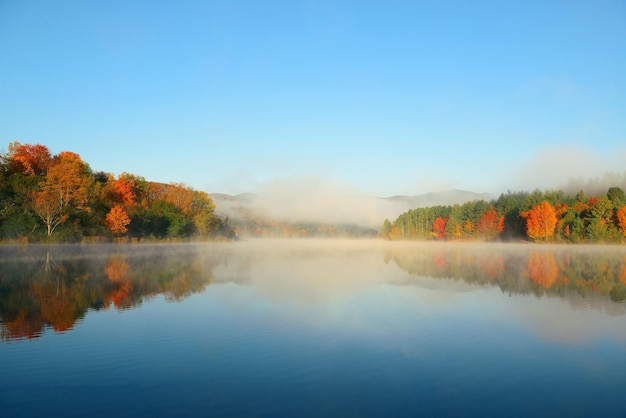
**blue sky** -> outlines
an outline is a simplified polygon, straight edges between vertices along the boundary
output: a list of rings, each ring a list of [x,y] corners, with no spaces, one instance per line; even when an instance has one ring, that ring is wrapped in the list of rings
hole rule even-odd
[[[605,171],[626,172],[626,3],[622,1],[324,1],[62,1],[0,0],[0,150],[5,152],[9,141],[46,144],[52,152],[75,151],[96,170],[115,173],[130,172],[154,181],[181,182],[208,192],[236,193],[254,191],[277,179],[320,179],[325,184],[335,182],[363,194],[383,196],[420,193],[453,188],[484,192],[556,187],[570,176],[599,176]]]

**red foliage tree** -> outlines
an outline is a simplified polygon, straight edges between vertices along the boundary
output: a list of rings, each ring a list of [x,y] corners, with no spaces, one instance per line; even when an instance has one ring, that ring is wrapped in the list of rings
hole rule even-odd
[[[445,235],[445,229],[448,218],[437,217],[434,222],[433,225],[433,232],[437,238],[437,239],[442,240],[444,239]]]
[[[626,206],[622,207],[616,211],[616,215],[618,227],[620,232],[622,236],[626,237]]]
[[[31,176],[34,175],[45,175],[46,172],[51,160],[51,155],[48,148],[46,146],[38,144],[21,144],[18,142],[13,142],[9,144],[9,152],[7,158],[11,171],[18,172]]]
[[[481,233],[484,239],[493,239],[504,230],[504,216],[499,217],[497,212],[494,207],[484,213],[481,217],[477,224],[477,228]]]

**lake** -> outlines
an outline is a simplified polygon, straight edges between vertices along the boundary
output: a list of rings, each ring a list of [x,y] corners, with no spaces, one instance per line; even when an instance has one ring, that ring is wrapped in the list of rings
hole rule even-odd
[[[626,247],[511,244],[388,242],[373,240],[260,240],[210,244],[0,246],[0,415],[4,417],[65,416],[316,416],[626,416]]]

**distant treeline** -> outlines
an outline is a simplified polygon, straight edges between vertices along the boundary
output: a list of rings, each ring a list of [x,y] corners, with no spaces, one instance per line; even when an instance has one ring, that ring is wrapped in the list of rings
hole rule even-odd
[[[227,219],[222,219],[214,213],[215,205],[207,193],[195,190],[182,184],[166,184],[147,181],[142,177],[126,173],[117,176],[104,172],[95,172],[75,153],[66,151],[53,156],[46,146],[38,144],[23,144],[11,142],[6,154],[0,155],[0,239],[26,242],[49,241],[76,241],[110,239],[151,240],[223,237],[229,238],[234,237],[234,232]]]
[[[546,242],[624,242],[626,235],[626,198],[623,190],[618,187],[610,187],[605,195],[587,196],[582,190],[574,196],[567,195],[562,191],[509,192],[490,202],[480,200],[452,206],[438,206],[412,209],[402,214],[393,222],[385,219],[379,236],[394,240],[411,239],[460,240],[530,240]]]

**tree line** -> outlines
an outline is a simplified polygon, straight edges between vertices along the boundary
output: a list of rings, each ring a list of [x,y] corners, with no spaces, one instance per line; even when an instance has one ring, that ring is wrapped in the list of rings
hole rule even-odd
[[[215,205],[207,193],[195,190],[183,184],[166,184],[148,181],[143,177],[128,173],[114,174],[100,171],[95,173],[77,153],[64,151],[52,156],[47,146],[39,144],[24,144],[13,142],[8,145],[8,151],[0,156],[0,239],[24,242],[57,241],[73,241],[122,239],[141,240],[234,237],[234,232],[227,218],[223,219],[214,213]]]
[[[394,240],[410,239],[457,240],[527,240],[547,242],[623,242],[626,238],[626,199],[624,191],[618,187],[610,187],[606,194],[587,196],[582,190],[574,196],[567,195],[562,191],[507,192],[500,195],[498,199],[488,202],[481,200],[446,206],[437,206],[413,209],[401,214],[392,222],[385,218],[379,236]]]

